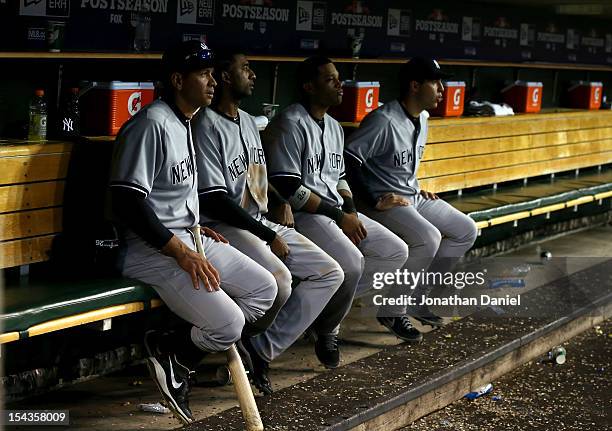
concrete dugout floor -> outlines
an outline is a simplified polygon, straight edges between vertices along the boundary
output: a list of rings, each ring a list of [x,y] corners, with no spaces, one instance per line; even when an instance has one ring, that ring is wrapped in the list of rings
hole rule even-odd
[[[138,408],[139,403],[155,403],[161,399],[143,364],[115,374],[72,386],[43,396],[6,406],[7,409],[70,409],[71,423],[70,429],[123,430],[145,429],[156,430],[166,430],[180,427],[180,423],[171,416],[142,412]],[[506,255],[529,262],[538,258],[540,249],[552,251],[554,257],[566,256],[595,258],[612,256],[612,226],[607,226],[587,230],[529,245]],[[362,309],[355,307],[343,325],[341,335],[343,364],[350,363],[378,352],[387,346],[399,344],[399,340],[390,334],[371,317],[363,316]],[[271,377],[277,390],[309,379],[326,371],[314,357],[313,346],[305,340],[301,340],[273,363]],[[201,419],[237,405],[232,386],[210,387],[203,385],[194,388],[191,395],[191,406],[196,419]],[[597,259],[580,259],[573,262],[572,273],[601,261]],[[223,363],[223,356],[210,356],[204,363]],[[424,343],[412,348],[419,349],[427,348],[427,335]],[[201,375],[198,380],[204,380],[212,376]]]

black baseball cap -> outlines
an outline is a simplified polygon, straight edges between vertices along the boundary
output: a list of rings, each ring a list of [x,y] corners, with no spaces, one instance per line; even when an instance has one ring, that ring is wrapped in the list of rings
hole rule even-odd
[[[417,57],[413,57],[408,62],[403,64],[400,70],[400,77],[402,80],[423,82],[425,80],[431,80],[446,79],[452,77],[452,74],[446,73],[442,71],[437,61],[431,58]]]
[[[197,40],[189,40],[173,45],[165,51],[162,57],[162,65],[166,73],[177,72],[188,72],[213,67],[213,62],[214,56],[212,50],[208,48],[206,44]]]

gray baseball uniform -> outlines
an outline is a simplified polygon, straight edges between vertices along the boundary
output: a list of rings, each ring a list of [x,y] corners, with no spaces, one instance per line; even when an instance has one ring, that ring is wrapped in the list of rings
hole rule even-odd
[[[233,201],[287,242],[290,252],[284,262],[279,259],[265,242],[250,232],[219,221],[214,225],[234,246],[259,263],[274,275],[282,301],[277,301],[280,309],[268,330],[252,338],[252,343],[262,358],[270,362],[297,340],[319,315],[342,282],[343,278],[341,269],[336,262],[312,242],[293,229],[266,220],[264,215],[267,211],[267,182],[266,161],[257,128],[252,116],[239,109],[239,123],[208,108],[194,118],[194,138],[196,143],[197,161],[199,176],[199,190],[201,195],[215,191],[225,190]],[[334,328],[344,315],[341,311],[334,310],[324,317],[330,327]],[[292,275],[301,281],[291,290]]]
[[[197,346],[206,351],[224,351],[240,338],[245,321],[253,322],[262,317],[272,304],[277,292],[275,279],[261,266],[229,245],[218,243],[207,237],[201,238],[207,258],[219,272],[221,279],[221,291],[207,292],[202,285],[200,290],[194,289],[190,275],[181,268],[173,258],[164,255],[129,230],[125,235],[125,249],[122,272],[127,277],[138,279],[151,285],[174,313],[193,324],[190,337]],[[195,241],[189,229],[197,225],[199,220],[199,209],[197,193],[197,173],[195,164],[190,122],[181,120],[166,102],[159,100],[149,105],[131,119],[121,130],[116,142],[110,181],[110,187],[128,187],[142,193],[162,224],[191,249],[196,250]]]
[[[265,148],[268,159],[270,177],[295,177],[300,179],[301,183],[328,203],[338,208],[344,202],[338,191],[339,183],[344,176],[343,144],[344,140],[343,130],[338,122],[326,114],[323,119],[323,127],[319,126],[302,104],[296,103],[283,110],[268,126],[264,135]],[[357,214],[367,231],[367,237],[356,246],[348,238],[334,220],[326,216],[297,210],[295,214],[296,228],[318,245],[335,259],[344,270],[345,276],[343,287],[346,293],[328,306],[340,307],[349,312],[354,292],[361,296],[372,288],[373,273],[378,271],[391,272],[401,268],[408,256],[408,249],[404,242],[389,230],[380,224],[362,214]],[[298,210],[304,204],[299,202],[293,207]],[[346,183],[340,186],[348,190]]]
[[[473,245],[477,235],[477,229],[474,221],[442,200],[429,200],[421,196],[417,176],[417,170],[425,149],[428,127],[428,114],[425,110],[419,115],[420,133],[398,100],[394,100],[373,111],[365,117],[359,128],[349,136],[346,146],[347,157],[353,157],[361,164],[369,191],[376,198],[390,192],[406,197],[411,202],[411,206],[398,206],[386,211],[378,211],[371,208],[364,209],[365,213],[387,227],[401,238],[409,245],[410,255],[406,265],[408,269],[415,271],[428,267],[434,257],[445,258],[459,258]]]

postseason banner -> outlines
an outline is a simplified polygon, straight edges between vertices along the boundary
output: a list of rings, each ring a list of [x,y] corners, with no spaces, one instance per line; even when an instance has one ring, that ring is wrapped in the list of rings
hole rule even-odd
[[[326,45],[331,54],[348,57],[377,57],[385,55],[385,46],[379,42],[384,39],[386,31],[386,8],[384,2],[370,0],[366,1],[357,1],[343,0],[328,2],[328,24],[326,34]]]
[[[208,36],[211,46],[219,47],[230,46],[240,46],[253,54],[280,54],[285,52],[287,44],[286,36],[294,31],[296,1],[268,0],[220,0],[215,2],[216,19],[213,31],[209,32]]]
[[[96,51],[159,52],[176,40],[199,39],[219,49],[230,46],[240,46],[253,54],[280,55],[309,55],[315,52],[323,52],[330,56],[371,58],[382,57],[409,57],[415,55],[431,55],[439,58],[478,59],[509,61],[612,64],[612,27],[608,21],[594,19],[584,20],[547,14],[537,9],[520,9],[495,6],[466,4],[458,6],[456,2],[440,1],[425,4],[395,0],[85,0],[0,0],[0,50],[45,50],[47,29],[50,21],[65,22],[63,51]]]

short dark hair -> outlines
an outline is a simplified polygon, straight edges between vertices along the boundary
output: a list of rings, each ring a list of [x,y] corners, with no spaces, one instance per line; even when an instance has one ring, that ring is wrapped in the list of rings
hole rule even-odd
[[[332,60],[325,56],[321,55],[316,55],[308,58],[299,64],[297,72],[297,82],[299,91],[302,96],[304,95],[303,85],[309,82],[316,80],[319,74],[319,67],[328,64],[333,63]]]
[[[216,93],[215,98],[219,99],[218,98],[223,88],[221,76],[223,71],[228,72],[231,66],[235,60],[237,55],[246,55],[244,50],[238,47],[234,48],[224,49],[223,51],[216,53],[214,65],[213,77],[217,83]]]
[[[224,71],[229,71],[230,67],[234,63],[236,56],[241,55],[246,55],[244,50],[240,48],[230,48],[216,53],[214,64],[214,70],[213,75],[216,81],[220,84],[221,73]]]

